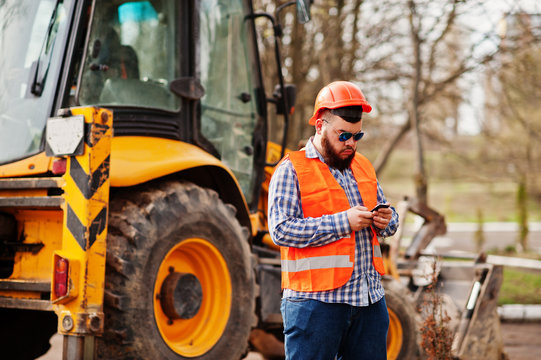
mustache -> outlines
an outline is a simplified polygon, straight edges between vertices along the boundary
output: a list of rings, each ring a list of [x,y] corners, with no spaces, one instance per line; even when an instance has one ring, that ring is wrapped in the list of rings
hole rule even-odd
[[[324,158],[326,164],[330,167],[335,168],[341,171],[349,167],[351,162],[355,155],[355,147],[347,146],[345,150],[349,149],[353,152],[343,159],[341,157],[341,153],[334,149],[329,142],[327,137],[323,137],[322,142],[323,150],[324,154],[322,154]],[[344,151],[344,149],[341,150]]]

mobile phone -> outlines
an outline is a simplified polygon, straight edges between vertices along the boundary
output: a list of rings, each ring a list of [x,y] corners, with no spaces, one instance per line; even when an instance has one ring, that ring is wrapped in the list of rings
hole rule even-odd
[[[371,211],[372,212],[379,210],[383,208],[389,208],[390,206],[390,204],[379,204],[375,206]]]

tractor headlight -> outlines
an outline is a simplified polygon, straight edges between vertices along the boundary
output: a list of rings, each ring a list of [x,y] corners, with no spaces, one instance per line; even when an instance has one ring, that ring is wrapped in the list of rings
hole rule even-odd
[[[77,115],[79,116],[57,117],[48,118],[46,130],[46,154],[49,156],[76,155],[82,155],[84,151],[84,115]]]

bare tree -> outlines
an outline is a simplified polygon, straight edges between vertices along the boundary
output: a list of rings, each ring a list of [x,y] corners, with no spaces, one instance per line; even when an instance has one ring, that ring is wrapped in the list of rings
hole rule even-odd
[[[485,151],[485,158],[492,162],[502,163],[502,172],[517,184],[517,217],[520,227],[518,245],[523,250],[527,250],[528,224],[528,208],[527,201],[530,196],[537,198],[541,197],[539,181],[541,154],[541,15],[524,12],[518,12],[506,15],[505,20],[506,30],[502,35],[502,50],[493,69],[486,74],[492,80],[486,83],[492,87],[486,89],[491,95],[487,103],[489,116],[483,133],[493,149]]]
[[[314,100],[318,90],[328,82],[341,79],[357,82],[375,109],[370,115],[372,135],[380,142],[379,153],[374,162],[377,171],[381,172],[399,143],[411,132],[415,141],[416,157],[415,181],[417,197],[426,203],[428,178],[424,160],[423,143],[428,135],[434,141],[445,141],[444,133],[450,128],[456,133],[458,121],[458,105],[467,98],[468,89],[464,84],[465,75],[477,70],[494,59],[499,50],[493,26],[485,33],[475,28],[476,16],[482,16],[489,11],[487,3],[480,0],[445,0],[439,1],[419,0],[316,0],[312,8],[312,21],[306,26],[295,26],[294,12],[289,10],[282,17],[286,30],[283,49],[286,80],[296,84],[299,90],[295,114],[292,121],[288,145],[294,149],[299,140],[313,134],[313,129],[306,123],[313,109]],[[274,9],[274,0],[259,0],[265,9]],[[262,47],[269,50],[268,44]]]
[[[376,171],[382,171],[391,153],[399,142],[410,130],[414,131],[415,148],[417,152],[415,178],[416,195],[420,201],[427,202],[427,174],[424,160],[423,139],[428,125],[436,119],[442,120],[454,116],[456,125],[457,109],[452,107],[444,108],[439,107],[439,115],[434,105],[443,101],[454,106],[459,102],[460,82],[464,75],[476,69],[493,58],[498,49],[479,55],[478,49],[486,37],[481,37],[478,44],[468,41],[470,29],[463,24],[469,11],[483,5],[476,1],[467,1],[451,0],[444,2],[409,0],[407,4],[408,30],[410,47],[404,55],[404,60],[410,64],[408,73],[403,74],[408,83],[404,91],[408,95],[403,98],[408,117],[394,137],[387,141],[387,145],[375,161]],[[441,129],[445,128],[445,124],[441,123],[437,125]]]

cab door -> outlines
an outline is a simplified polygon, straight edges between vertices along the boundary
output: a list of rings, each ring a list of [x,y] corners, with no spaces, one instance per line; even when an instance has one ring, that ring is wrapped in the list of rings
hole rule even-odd
[[[199,2],[198,31],[195,37],[199,39],[196,51],[197,76],[206,92],[200,103],[200,134],[211,142],[224,163],[233,171],[243,191],[247,202],[252,210],[257,203],[257,196],[259,189],[264,161],[266,139],[265,98],[261,82],[260,68],[254,36],[253,23],[250,6],[241,0],[203,0]]]

